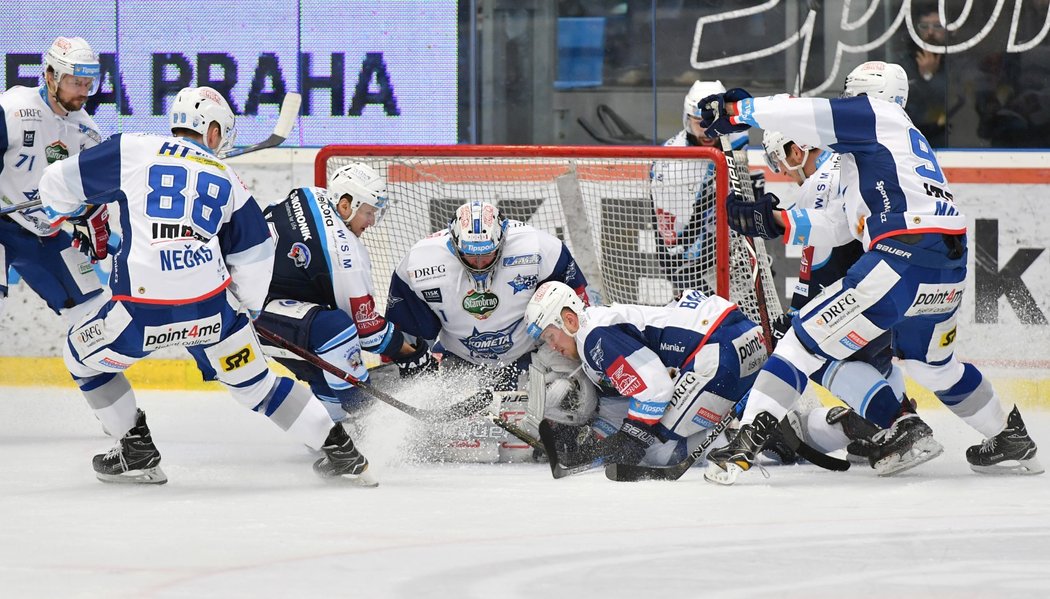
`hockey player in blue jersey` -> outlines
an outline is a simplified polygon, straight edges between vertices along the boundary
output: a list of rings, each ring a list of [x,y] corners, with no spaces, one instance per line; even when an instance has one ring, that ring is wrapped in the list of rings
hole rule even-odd
[[[732,302],[691,289],[670,306],[662,307],[617,304],[609,307],[585,307],[569,286],[554,281],[541,285],[528,304],[525,322],[529,334],[570,360],[581,361],[584,374],[607,393],[629,398],[626,412],[618,426],[589,453],[602,457],[609,463],[665,465],[684,456],[688,440],[715,425],[749,390],[768,354],[761,327],[747,319]],[[572,452],[579,436],[570,433],[559,440]]]
[[[97,125],[82,107],[98,89],[100,77],[98,57],[83,38],[58,37],[44,56],[44,84],[35,88],[16,86],[0,95],[0,207],[38,199],[39,182],[46,166],[97,145],[101,140]],[[8,269],[12,266],[56,314],[62,314],[69,324],[103,300],[103,288],[87,257],[71,247],[74,237],[49,220],[41,208],[31,208],[0,216],[0,314],[8,291]],[[107,252],[106,207],[102,205],[77,217],[74,230],[76,241],[82,251],[93,259],[104,258]],[[91,243],[87,241],[88,231],[93,231]]]
[[[266,209],[265,214],[276,240],[276,256],[266,306],[256,323],[302,347],[306,348],[367,384],[369,375],[361,354],[362,350],[394,358],[414,352],[414,348],[404,340],[404,334],[380,314],[375,305],[370,255],[360,236],[381,217],[387,201],[386,185],[381,175],[365,163],[350,163],[333,173],[328,188],[306,187],[294,189],[285,200]],[[295,357],[284,356],[277,359],[309,385],[337,422],[346,418],[348,412],[362,405],[366,396],[355,386]]]
[[[284,377],[278,377],[267,367],[249,317],[262,309],[272,271],[273,243],[260,208],[237,174],[216,156],[233,145],[234,116],[225,99],[214,88],[185,88],[175,96],[170,109],[171,136],[123,134],[46,169],[40,183],[41,200],[52,222],[78,217],[96,206],[112,202],[119,204],[123,239],[110,280],[112,300],[71,327],[64,352],[66,365],[101,423],[119,441],[109,452],[94,456],[93,467],[102,482],[158,484],[168,479],[159,466],[160,456],[124,371],[137,361],[164,347],[186,347],[206,380],[220,380],[242,406],[266,416],[296,440],[325,454],[313,466],[321,477],[344,477],[368,484],[367,463],[341,425],[334,425],[326,410],[307,389]]]
[[[967,448],[966,457],[975,472],[1033,474],[1044,472],[1017,407],[1006,413],[990,384],[974,366],[958,361],[954,354],[957,312],[965,291],[966,257],[966,220],[955,204],[948,183],[932,149],[898,103],[867,96],[865,85],[877,77],[893,77],[897,70],[884,63],[864,63],[847,77],[843,99],[793,98],[786,95],[756,98],[740,88],[702,100],[709,135],[726,135],[757,126],[777,130],[796,142],[839,152],[845,225],[864,246],[865,254],[838,280],[806,305],[759,374],[747,405],[740,434],[726,449],[713,453],[705,479],[728,485],[753,464],[755,455],[804,389],[808,376],[829,361],[846,359],[889,330],[893,335],[893,348],[914,380],[931,389],[949,409],[987,437],[984,443]],[[922,445],[932,431],[914,414],[904,414],[875,438],[879,462],[897,472],[935,456]],[[726,209],[742,228],[767,236],[808,234],[814,223],[811,213],[776,210],[776,198],[770,194],[747,206],[730,197]]]

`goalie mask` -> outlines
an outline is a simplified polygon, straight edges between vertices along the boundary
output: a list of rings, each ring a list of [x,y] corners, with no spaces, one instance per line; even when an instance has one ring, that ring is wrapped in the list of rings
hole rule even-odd
[[[177,129],[188,129],[203,136],[206,146],[209,127],[212,122],[218,123],[220,130],[219,146],[212,148],[220,156],[232,149],[236,135],[234,129],[235,117],[225,98],[211,87],[188,87],[181,90],[176,96],[169,110],[170,127],[173,131]]]
[[[900,65],[878,61],[869,61],[858,66],[849,73],[846,78],[842,97],[847,98],[862,95],[898,104],[903,108],[906,106],[909,89],[908,76]]]
[[[491,286],[492,276],[502,250],[504,239],[508,222],[493,204],[475,199],[459,207],[449,225],[450,237],[449,248],[464,266],[472,279],[476,290],[487,291]]]
[[[53,43],[44,56],[45,76],[48,69],[53,71],[55,89],[48,88],[49,93],[56,95],[63,78],[67,76],[89,78],[86,95],[90,96],[95,94],[99,90],[101,77],[99,60],[97,55],[83,38],[74,38],[58,37]]]
[[[376,210],[375,223],[380,221],[387,205],[387,191],[386,184],[382,176],[369,165],[358,162],[354,162],[341,167],[333,173],[328,187],[332,200],[337,204],[345,196],[349,196],[351,213],[344,221],[348,228],[363,204],[373,206]]]
[[[526,307],[525,319],[526,331],[533,339],[544,340],[543,333],[550,327],[556,327],[570,336],[575,335],[567,330],[562,315],[562,310],[568,308],[578,316],[582,317],[585,306],[583,302],[573,289],[564,283],[556,281],[548,281],[538,288]]]

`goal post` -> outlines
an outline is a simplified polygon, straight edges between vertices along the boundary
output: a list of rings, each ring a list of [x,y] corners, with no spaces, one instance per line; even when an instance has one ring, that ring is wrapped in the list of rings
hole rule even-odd
[[[389,203],[382,220],[363,235],[371,256],[377,305],[384,305],[391,275],[400,260],[417,241],[446,227],[458,205],[475,198],[495,203],[504,215],[555,235],[565,242],[602,303],[667,304],[681,288],[691,287],[732,299],[757,323],[762,309],[773,319],[782,312],[775,290],[758,299],[753,277],[762,275],[765,289],[775,289],[762,243],[752,254],[742,239],[728,229],[723,199],[728,192],[728,173],[724,155],[713,147],[611,147],[457,145],[453,146],[334,145],[321,148],[315,160],[315,185],[326,188],[332,172],[350,162],[368,163],[386,178]],[[674,238],[675,221],[680,229],[689,222],[685,237]]]

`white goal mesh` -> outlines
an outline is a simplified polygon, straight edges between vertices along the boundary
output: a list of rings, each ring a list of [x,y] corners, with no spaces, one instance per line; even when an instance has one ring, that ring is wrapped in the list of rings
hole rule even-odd
[[[762,277],[766,301],[758,301],[754,279],[756,256],[725,226],[724,211],[714,199],[726,195],[728,178],[720,151],[706,148],[621,147],[393,146],[329,146],[318,152],[314,184],[325,187],[332,172],[351,161],[366,162],[386,177],[390,204],[381,222],[363,235],[372,259],[377,305],[384,305],[391,274],[411,246],[424,237],[446,227],[456,208],[468,200],[481,199],[495,203],[503,214],[553,234],[565,242],[603,303],[666,304],[683,288],[695,288],[732,299],[754,322],[761,322],[760,310],[764,304],[769,319],[780,315],[781,310],[762,243],[757,243],[757,271]],[[654,197],[663,205],[670,203],[697,215],[684,243],[667,249],[658,230]],[[655,163],[662,164],[660,177],[649,176]]]

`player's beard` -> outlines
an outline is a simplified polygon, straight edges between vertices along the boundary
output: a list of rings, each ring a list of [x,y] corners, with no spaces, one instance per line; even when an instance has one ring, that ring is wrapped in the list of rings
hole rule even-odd
[[[81,110],[86,102],[88,97],[87,95],[74,95],[70,98],[63,98],[61,90],[58,90],[54,96],[56,101],[62,108],[68,112],[75,112]]]

